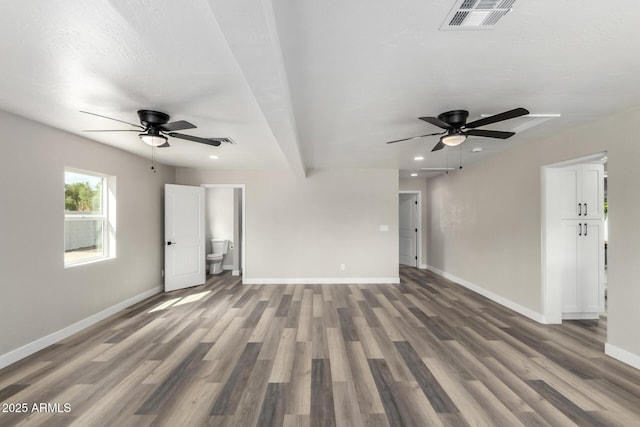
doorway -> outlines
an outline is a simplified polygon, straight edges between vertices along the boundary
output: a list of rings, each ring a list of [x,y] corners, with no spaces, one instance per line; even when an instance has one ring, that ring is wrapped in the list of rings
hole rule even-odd
[[[231,271],[231,275],[244,277],[246,269],[245,262],[245,233],[245,184],[202,184],[205,190],[205,245],[207,254],[212,252],[211,239],[228,240],[229,244],[227,252],[222,261],[222,269]]]
[[[416,267],[420,266],[418,260],[421,259],[421,219],[420,215],[421,209],[421,194],[417,191],[401,191],[399,194],[399,263],[407,266]]]
[[[598,319],[605,307],[605,206],[604,183],[606,152],[604,152],[542,167],[542,295],[544,323],[562,323],[563,319]]]

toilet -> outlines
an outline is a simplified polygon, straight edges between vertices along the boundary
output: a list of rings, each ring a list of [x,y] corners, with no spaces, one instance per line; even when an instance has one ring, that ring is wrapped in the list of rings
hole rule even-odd
[[[222,272],[222,263],[224,256],[228,252],[229,240],[211,239],[212,253],[206,255],[206,259],[207,263],[210,263],[209,270],[209,274],[218,274]]]

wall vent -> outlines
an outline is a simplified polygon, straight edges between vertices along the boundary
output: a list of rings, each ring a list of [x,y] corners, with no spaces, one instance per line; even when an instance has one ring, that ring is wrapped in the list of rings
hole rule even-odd
[[[493,29],[496,24],[506,15],[512,10],[514,3],[518,0],[457,0],[441,26],[440,30],[464,30]]]

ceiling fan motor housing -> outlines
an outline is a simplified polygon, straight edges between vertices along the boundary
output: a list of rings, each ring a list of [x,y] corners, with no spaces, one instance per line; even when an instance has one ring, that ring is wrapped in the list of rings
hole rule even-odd
[[[152,127],[167,124],[170,118],[168,114],[156,111],[150,110],[139,110],[137,113],[143,126],[147,127],[151,126]]]
[[[438,119],[452,126],[453,128],[458,129],[464,126],[466,123],[469,113],[467,110],[453,110],[451,111],[445,112],[439,115]]]

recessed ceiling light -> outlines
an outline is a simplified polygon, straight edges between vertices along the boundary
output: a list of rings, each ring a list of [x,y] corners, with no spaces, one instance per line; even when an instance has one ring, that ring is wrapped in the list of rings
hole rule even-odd
[[[424,157],[422,156],[418,156],[414,157],[415,162],[416,161],[419,161],[424,160]]]
[[[413,173],[409,176],[413,177],[417,177],[419,175],[417,173]]]
[[[210,155],[209,158],[212,159],[218,159],[220,158],[216,155]]]
[[[481,147],[474,147],[472,150],[473,154],[474,153],[482,152],[483,150],[483,148]]]

